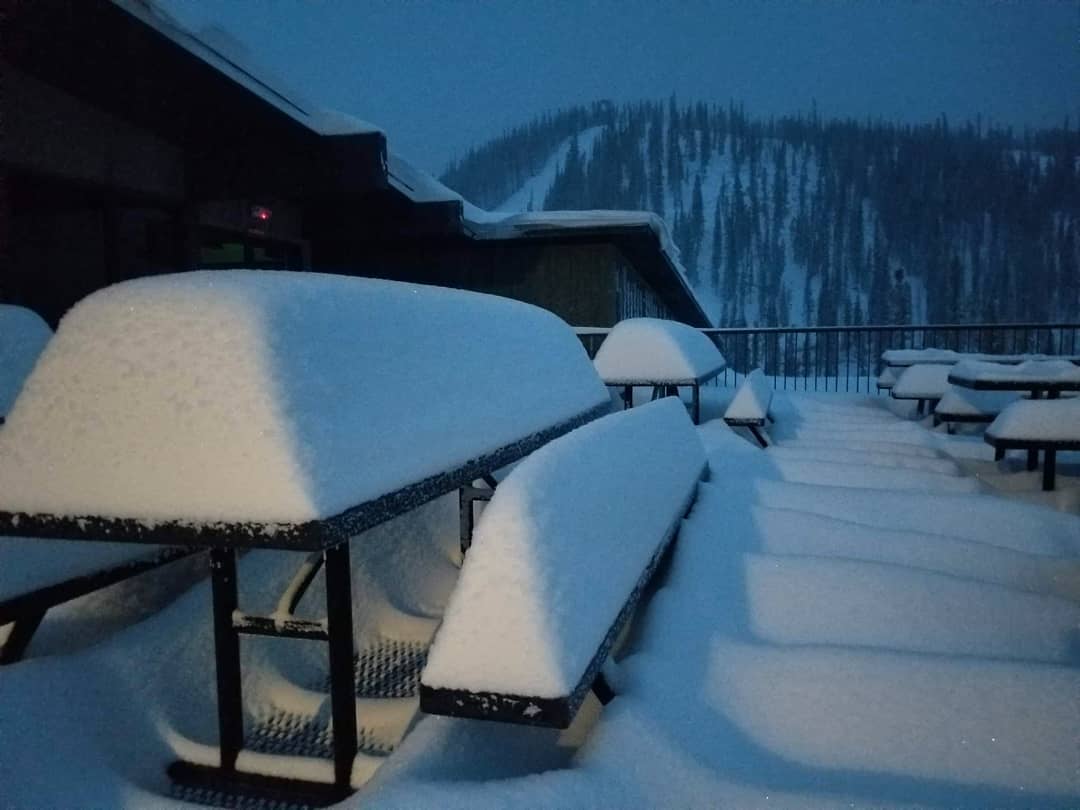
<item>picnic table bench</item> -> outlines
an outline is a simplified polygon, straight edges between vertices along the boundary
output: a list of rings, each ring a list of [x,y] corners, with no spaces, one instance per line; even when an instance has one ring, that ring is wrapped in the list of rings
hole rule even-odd
[[[72,548],[72,543],[61,541],[46,543],[32,540],[5,539],[0,545],[0,627],[11,624],[7,637],[0,646],[0,666],[19,661],[49,609],[193,553],[193,549],[173,547],[157,547],[139,548],[117,544]]]
[[[1003,391],[977,391],[951,385],[933,410],[934,427],[940,424],[946,424],[949,433],[953,433],[955,424],[989,424],[1006,407],[1019,398],[1019,392]]]
[[[917,402],[916,415],[923,415],[927,407],[932,411],[948,389],[948,377],[950,366],[942,363],[913,364],[899,374],[890,391],[890,397],[899,400],[913,400]]]
[[[326,805],[348,795],[357,747],[350,541],[364,531],[519,460],[548,442],[610,411],[610,399],[575,335],[558,318],[538,308],[490,296],[357,278],[283,272],[221,271],[161,276],[125,282],[88,297],[70,312],[54,340],[52,362],[37,371],[0,434],[0,459],[33,459],[31,464],[0,463],[0,536],[183,546],[209,550],[219,739],[217,763],[175,761],[168,769],[174,782]],[[322,641],[329,646],[333,779],[288,777],[241,763],[245,737],[239,638],[245,634]],[[252,548],[303,552],[306,558],[272,616],[259,616],[239,610],[237,551]],[[326,619],[296,619],[292,611],[321,567],[325,575]],[[79,406],[62,414],[44,406],[60,391]],[[81,430],[80,419],[98,426],[96,431]]]
[[[768,382],[762,369],[758,368],[749,372],[740,383],[723,417],[726,424],[733,427],[746,427],[763,449],[769,444],[760,430],[772,419],[770,411],[773,392],[772,386]]]
[[[636,387],[652,387],[654,400],[662,396],[678,395],[678,388],[688,387],[691,391],[691,415],[695,424],[699,423],[701,414],[700,391],[701,385],[716,378],[726,367],[726,361],[716,345],[699,330],[679,322],[650,318],[634,318],[621,321],[615,325],[604,340],[594,358],[596,370],[606,385],[620,390],[624,408],[634,407],[633,392]]]
[[[0,646],[0,665],[15,663],[20,660],[49,609],[186,555],[190,550],[178,548],[135,549],[116,545],[106,548],[71,548],[71,543],[59,542],[47,545],[8,540],[0,549],[0,626],[12,625]],[[51,328],[33,311],[20,306],[0,304],[0,428],[6,424],[7,417],[25,381],[53,334]]]
[[[600,673],[615,644],[639,604],[692,503],[705,467],[704,449],[681,404],[666,399],[629,411],[612,414],[552,442],[516,467],[500,484],[484,513],[421,676],[420,708],[427,713],[528,725],[568,728],[591,689],[605,702],[612,696]]]

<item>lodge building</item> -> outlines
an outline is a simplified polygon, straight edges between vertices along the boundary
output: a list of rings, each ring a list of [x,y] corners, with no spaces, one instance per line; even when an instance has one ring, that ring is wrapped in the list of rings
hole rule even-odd
[[[73,303],[99,287],[137,276],[202,268],[244,267],[309,270],[388,278],[490,292],[547,307],[575,326],[606,326],[631,315],[659,315],[706,327],[709,321],[684,280],[662,222],[637,212],[540,213],[498,218],[481,211],[389,151],[385,133],[349,116],[323,111],[256,73],[222,43],[186,30],[150,0],[14,0],[0,14],[0,300],[32,308],[54,324]]]

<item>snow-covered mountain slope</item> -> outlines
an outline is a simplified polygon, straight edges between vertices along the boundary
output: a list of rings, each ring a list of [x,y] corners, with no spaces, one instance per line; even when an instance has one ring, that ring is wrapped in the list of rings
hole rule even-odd
[[[1068,320],[1080,317],[1080,137],[1066,130],[1037,134],[1019,148],[1006,133],[950,128],[943,121],[921,128],[797,118],[754,122],[737,109],[694,105],[682,108],[673,104],[601,105],[577,112],[578,127],[561,139],[539,137],[544,120],[566,120],[550,116],[476,149],[442,178],[469,199],[492,188],[509,188],[506,153],[526,155],[536,169],[523,178],[517,165],[513,192],[485,202],[501,213],[543,209],[643,208],[662,215],[671,229],[690,283],[710,316],[720,325],[774,325]]]

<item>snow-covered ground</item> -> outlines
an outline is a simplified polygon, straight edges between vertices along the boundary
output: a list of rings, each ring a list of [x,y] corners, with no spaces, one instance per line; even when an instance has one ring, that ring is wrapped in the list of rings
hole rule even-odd
[[[882,397],[777,393],[772,448],[761,450],[717,420],[698,428],[711,473],[682,529],[672,562],[608,675],[619,696],[603,709],[590,702],[568,732],[415,715],[414,698],[363,699],[357,708],[367,736],[353,776],[362,786],[346,806],[385,807],[1077,807],[1080,799],[1080,454],[1061,454],[1057,492],[1040,493],[1038,472],[1024,472],[1021,453],[998,464],[979,434],[963,429],[954,437],[909,420],[903,404]],[[0,671],[0,806],[167,807],[194,795],[171,793],[163,768],[176,756],[210,757],[215,736],[209,586],[184,569],[183,588],[129,582],[50,613],[24,662]],[[358,648],[423,649],[436,625],[458,574],[456,499],[450,496],[353,541]],[[266,719],[292,723],[294,734],[326,722],[322,645],[254,638],[243,645],[249,730]],[[270,606],[298,561],[288,554],[254,551],[240,560],[241,604],[250,609]],[[97,616],[107,617],[109,632],[86,634]],[[323,596],[317,585],[304,604],[316,613]],[[267,767],[281,766],[272,753],[250,755]]]

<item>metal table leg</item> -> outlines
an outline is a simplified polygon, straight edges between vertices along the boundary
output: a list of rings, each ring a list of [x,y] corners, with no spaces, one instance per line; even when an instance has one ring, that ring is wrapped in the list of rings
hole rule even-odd
[[[353,765],[357,752],[357,730],[354,673],[354,653],[349,545],[347,541],[325,551],[325,564],[331,700],[335,781],[338,787],[349,789]]]
[[[1044,453],[1043,476],[1042,487],[1043,491],[1052,491],[1055,486],[1056,464],[1056,449],[1050,448],[1045,448]]]
[[[210,551],[213,603],[213,618],[217,687],[220,764],[222,770],[231,771],[235,769],[237,757],[243,745],[243,718],[239,636],[233,625],[233,615],[238,606],[236,558],[234,549],[214,548]]]

